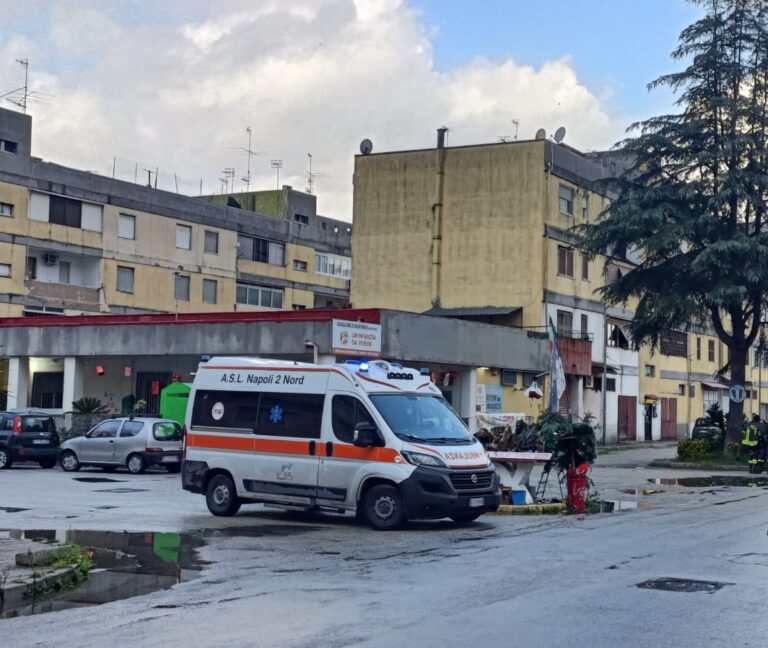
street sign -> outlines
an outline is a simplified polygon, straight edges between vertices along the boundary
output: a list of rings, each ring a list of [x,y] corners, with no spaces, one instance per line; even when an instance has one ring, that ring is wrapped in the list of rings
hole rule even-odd
[[[742,385],[732,385],[729,390],[729,394],[730,400],[736,403],[742,403],[746,398],[747,394],[745,389]]]

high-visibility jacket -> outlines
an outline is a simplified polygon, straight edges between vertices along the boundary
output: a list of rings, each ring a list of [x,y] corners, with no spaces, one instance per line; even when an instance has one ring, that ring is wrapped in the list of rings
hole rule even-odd
[[[743,437],[741,443],[744,446],[750,447],[754,447],[758,445],[759,441],[759,433],[757,427],[753,425],[748,425],[743,432]]]

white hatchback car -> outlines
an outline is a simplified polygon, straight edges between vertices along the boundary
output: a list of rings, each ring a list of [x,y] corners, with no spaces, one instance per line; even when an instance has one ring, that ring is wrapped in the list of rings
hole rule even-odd
[[[66,471],[77,471],[84,465],[99,466],[108,472],[125,465],[132,474],[142,474],[150,465],[163,465],[170,473],[179,473],[181,466],[183,434],[181,426],[174,420],[145,417],[125,417],[104,420],[83,436],[72,438],[61,444],[61,450],[59,460],[61,467]]]

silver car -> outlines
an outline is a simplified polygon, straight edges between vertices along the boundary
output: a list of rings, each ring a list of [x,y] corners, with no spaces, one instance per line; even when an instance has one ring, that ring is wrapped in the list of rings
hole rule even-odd
[[[176,421],[146,417],[124,417],[104,420],[83,436],[72,438],[61,444],[59,460],[61,467],[66,471],[76,471],[86,465],[98,466],[107,471],[112,471],[124,465],[132,474],[142,474],[150,465],[162,465],[171,473],[180,473],[183,436],[182,428]]]

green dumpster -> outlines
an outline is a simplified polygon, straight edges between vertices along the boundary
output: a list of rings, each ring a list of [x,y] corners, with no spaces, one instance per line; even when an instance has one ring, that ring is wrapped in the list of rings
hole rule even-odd
[[[183,426],[185,422],[186,409],[191,387],[191,383],[173,382],[161,389],[160,396],[160,416],[163,418],[173,420]]]

